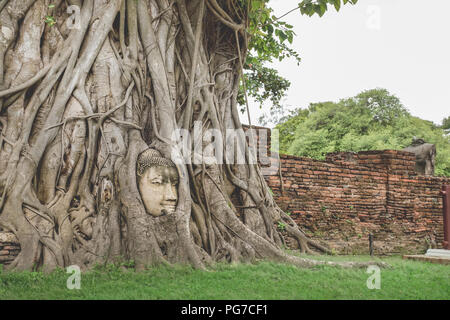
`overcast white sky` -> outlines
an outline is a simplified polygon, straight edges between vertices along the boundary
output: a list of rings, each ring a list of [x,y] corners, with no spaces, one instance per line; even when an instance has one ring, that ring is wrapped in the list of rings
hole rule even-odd
[[[289,108],[306,107],[312,102],[333,101],[353,96],[364,90],[378,87],[385,88],[398,97],[414,116],[440,123],[443,118],[450,115],[450,0],[359,0],[355,6],[345,5],[338,14],[334,9],[328,11],[322,18],[302,16],[299,12],[294,12],[285,17],[284,21],[292,24],[297,35],[292,46],[301,54],[302,62],[298,67],[292,59],[274,63],[273,67],[292,83],[283,104]],[[300,0],[271,0],[270,4],[275,11],[275,15],[279,16],[295,7]],[[262,113],[257,104],[251,103],[252,124],[258,124],[258,118]],[[247,123],[245,114],[241,121]]]

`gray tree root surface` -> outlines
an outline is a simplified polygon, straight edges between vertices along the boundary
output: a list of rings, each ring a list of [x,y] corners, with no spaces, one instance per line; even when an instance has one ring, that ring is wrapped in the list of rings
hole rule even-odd
[[[307,267],[325,263],[352,267],[357,264],[321,262],[289,255],[282,249],[284,240],[276,226],[279,221],[286,225],[285,231],[298,242],[302,252],[312,253],[311,248],[327,253],[327,248],[308,239],[291,218],[276,206],[258,167],[252,163],[247,147],[246,164],[204,162],[187,164],[171,136],[178,128],[193,132],[195,124],[200,123],[200,136],[190,140],[188,146],[193,152],[197,143],[208,145],[207,129],[216,129],[224,138],[226,129],[242,129],[238,116],[236,103],[247,40],[244,29],[249,24],[245,11],[237,0],[88,0],[80,1],[8,0],[0,11],[0,230],[13,233],[20,243],[21,252],[7,268],[17,270],[51,269],[76,264],[83,268],[120,259],[133,260],[138,269],[161,263],[188,263],[200,269],[218,261],[234,262],[267,259]],[[151,146],[176,163],[179,176],[177,208],[173,214],[157,217],[147,214],[137,186],[136,163],[139,154]],[[76,14],[68,14],[68,5],[77,5]]]

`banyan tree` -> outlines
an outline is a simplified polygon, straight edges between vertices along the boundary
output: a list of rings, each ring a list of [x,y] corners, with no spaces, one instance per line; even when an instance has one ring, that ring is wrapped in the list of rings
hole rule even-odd
[[[243,161],[236,161],[236,156],[229,156],[226,132],[243,130],[236,105],[250,37],[248,31],[252,1],[219,0],[1,0],[0,7],[0,225],[2,232],[13,232],[22,250],[8,268],[17,270],[50,269],[76,264],[84,268],[119,259],[133,260],[138,269],[158,263],[188,263],[201,269],[216,261],[234,262],[267,259],[303,266],[311,266],[321,263],[285,253],[283,236],[277,226],[282,220],[285,233],[298,241],[302,252],[311,252],[311,248],[327,251],[325,247],[308,239],[292,219],[277,207],[243,134],[233,136],[244,146]],[[205,146],[221,139],[223,152]]]

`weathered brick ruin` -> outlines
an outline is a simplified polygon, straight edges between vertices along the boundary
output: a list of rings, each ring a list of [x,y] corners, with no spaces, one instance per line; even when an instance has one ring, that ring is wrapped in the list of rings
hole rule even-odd
[[[310,237],[326,244],[339,253],[347,254],[360,253],[368,253],[368,236],[371,232],[374,237],[374,253],[379,254],[421,253],[430,247],[440,247],[443,239],[443,222],[441,188],[443,184],[450,184],[450,178],[418,176],[415,171],[415,156],[409,152],[391,150],[369,151],[356,153],[346,152],[328,154],[324,162],[308,158],[285,155],[280,155],[282,180],[279,171],[265,177],[279,207],[290,213],[294,219]],[[0,264],[10,262],[18,253],[20,249],[13,234],[0,232]],[[270,129],[257,127],[258,130],[267,130],[270,138]],[[293,242],[287,239],[287,245],[294,246]]]
[[[450,183],[448,178],[419,176],[414,172],[415,158],[413,154],[401,151],[386,150],[355,153],[337,153],[328,155],[326,161],[318,161],[309,158],[281,155],[282,186],[279,175],[268,176],[267,181],[275,196],[275,200],[282,209],[291,213],[295,221],[314,239],[323,240],[339,253],[368,253],[368,236],[371,232],[374,237],[374,254],[422,253],[429,247],[440,247],[443,239],[443,222],[442,199],[440,192],[442,185]]]
[[[293,218],[304,230],[312,238],[330,246],[334,251],[344,254],[367,254],[369,250],[369,233],[374,235],[374,254],[422,253],[429,247],[441,247],[443,239],[443,201],[440,193],[442,185],[450,183],[450,178],[420,176],[415,171],[415,155],[408,152],[393,150],[382,151],[342,152],[327,154],[325,162],[309,158],[286,155],[280,155],[282,180],[279,172],[266,176],[266,180],[274,195],[276,201],[280,208],[290,213]],[[288,244],[293,247],[295,243],[288,240]]]

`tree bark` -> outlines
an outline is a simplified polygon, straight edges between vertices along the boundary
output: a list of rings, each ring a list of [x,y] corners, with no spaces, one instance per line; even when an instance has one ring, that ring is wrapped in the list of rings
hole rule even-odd
[[[198,143],[204,147],[208,144],[208,129],[215,129],[224,140],[226,130],[242,129],[237,112],[236,101],[248,40],[244,30],[249,22],[241,2],[232,0],[86,0],[82,1],[8,0],[0,12],[0,192],[0,229],[16,234],[22,250],[8,269],[30,270],[42,267],[47,270],[77,264],[83,268],[120,259],[133,260],[138,270],[157,263],[188,263],[201,269],[216,261],[234,262],[267,259],[307,266],[325,263],[289,255],[282,249],[283,237],[277,228],[278,221],[288,223],[286,231],[298,240],[302,251],[312,253],[310,246],[323,252],[328,249],[309,240],[294,222],[276,206],[258,166],[252,163],[248,145],[245,164],[213,162],[189,163],[172,136],[179,128],[193,134],[196,126],[201,128],[200,135],[188,141],[189,150],[195,151]],[[136,163],[139,155],[150,146],[175,163],[179,175],[177,208],[173,214],[155,218],[146,212],[136,183]],[[69,5],[78,5],[79,15],[68,14]],[[212,152],[204,151],[201,157],[214,157]]]

